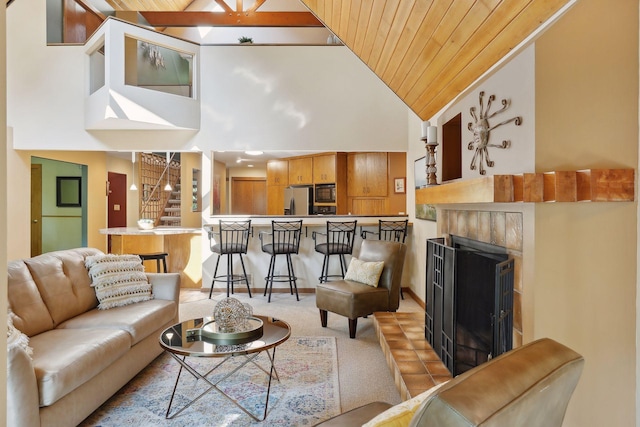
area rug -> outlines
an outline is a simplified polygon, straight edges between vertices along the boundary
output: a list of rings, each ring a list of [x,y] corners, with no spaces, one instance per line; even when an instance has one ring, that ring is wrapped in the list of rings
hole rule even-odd
[[[81,426],[240,426],[309,426],[340,413],[340,403],[336,341],[334,337],[292,337],[276,349],[275,364],[280,381],[273,380],[270,393],[266,420],[262,422],[255,421],[217,391],[213,390],[173,419],[164,419],[180,365],[168,354],[161,355],[81,424]],[[260,369],[250,363],[219,385],[260,418],[263,412],[268,378]],[[172,408],[179,408],[185,403],[205,390],[206,384],[194,378],[183,370]],[[220,359],[192,358],[191,362],[203,372],[214,366]],[[265,368],[269,367],[267,355],[262,352],[256,360]],[[223,371],[228,372],[234,366],[225,366]]]

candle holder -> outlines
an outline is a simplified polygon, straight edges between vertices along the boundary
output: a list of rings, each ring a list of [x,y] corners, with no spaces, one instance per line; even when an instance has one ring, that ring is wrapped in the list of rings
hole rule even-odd
[[[427,185],[431,186],[434,185],[438,185],[437,180],[436,153],[436,149],[438,145],[437,140],[437,128],[434,126],[428,126],[427,130],[426,135],[420,139],[425,142],[426,154],[426,167]]]

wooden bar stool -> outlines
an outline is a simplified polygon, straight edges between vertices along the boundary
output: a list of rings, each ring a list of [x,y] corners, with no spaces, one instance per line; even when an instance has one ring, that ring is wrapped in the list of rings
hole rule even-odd
[[[161,272],[161,268],[160,263],[162,260],[163,268],[163,272],[166,273],[168,272],[166,260],[168,253],[151,253],[149,254],[137,254],[141,259],[143,263],[147,260],[156,260],[157,272]]]

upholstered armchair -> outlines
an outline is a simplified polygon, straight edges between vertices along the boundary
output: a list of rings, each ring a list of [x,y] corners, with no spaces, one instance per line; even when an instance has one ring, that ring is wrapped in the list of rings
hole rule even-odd
[[[358,318],[367,316],[378,311],[396,311],[399,306],[399,293],[406,250],[404,243],[375,240],[364,240],[357,257],[352,259],[344,279],[340,280],[321,283],[316,286],[316,304],[320,312],[321,324],[325,328],[327,324],[328,311],[347,317],[349,322],[349,332],[350,338],[355,338]],[[370,273],[369,268],[374,269],[381,266],[375,264],[383,261],[381,272]],[[357,264],[360,271],[354,271]]]
[[[356,426],[369,427],[387,425],[407,425],[411,427],[471,427],[475,426],[490,427],[515,426],[540,427],[561,427],[569,401],[581,375],[584,364],[584,357],[569,348],[549,338],[543,338],[505,353],[450,380],[395,406],[382,402],[373,402],[344,413],[317,425],[323,427]]]

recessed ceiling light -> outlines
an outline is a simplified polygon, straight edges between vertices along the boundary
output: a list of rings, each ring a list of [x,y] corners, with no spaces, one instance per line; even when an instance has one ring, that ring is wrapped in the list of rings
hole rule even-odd
[[[258,155],[262,155],[263,153],[263,151],[245,151],[245,154],[250,155],[256,156]]]
[[[249,164],[248,163],[247,167],[251,168],[255,166],[253,164]]]

